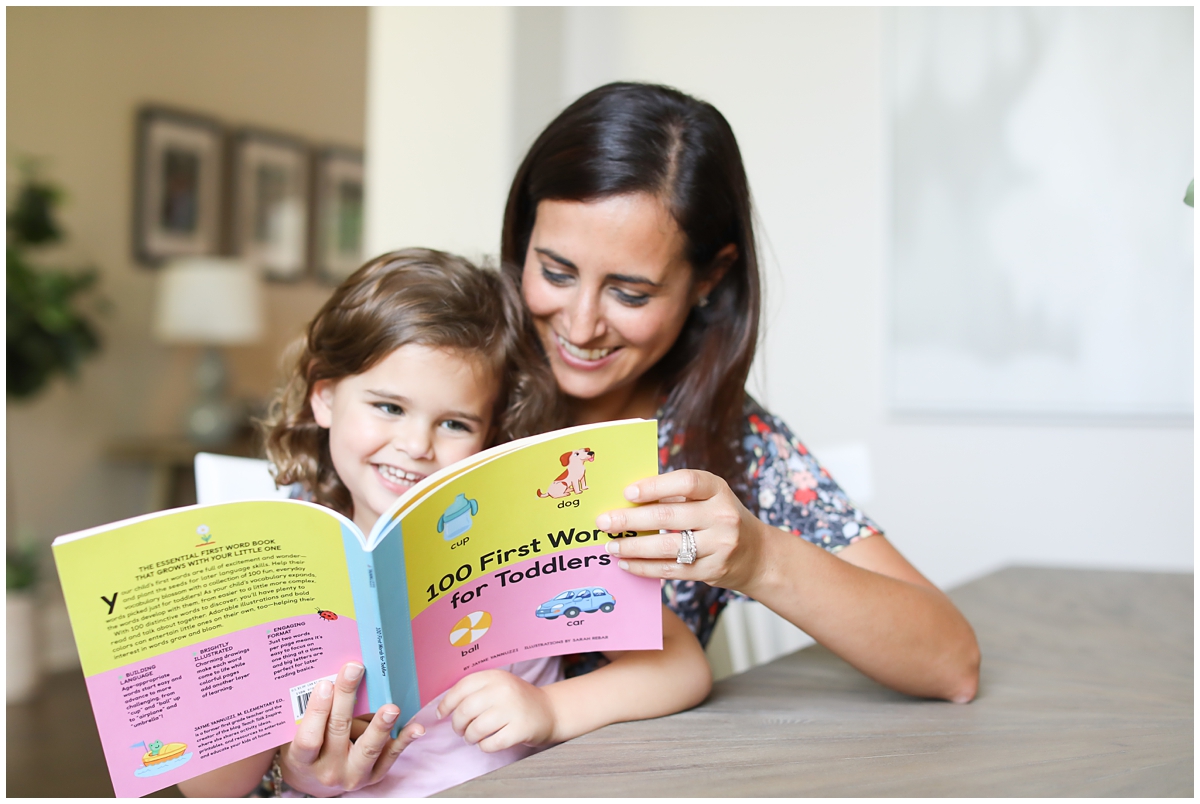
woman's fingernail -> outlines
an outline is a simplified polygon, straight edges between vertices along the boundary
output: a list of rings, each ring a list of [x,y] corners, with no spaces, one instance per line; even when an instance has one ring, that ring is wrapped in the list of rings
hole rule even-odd
[[[611,518],[606,512],[597,517],[596,522],[598,528],[607,531],[611,525]]]
[[[631,485],[624,489],[624,497],[630,501],[636,501],[640,495],[640,488],[636,485]]]
[[[620,555],[620,547],[619,542],[612,541],[606,544],[604,549],[609,553],[615,555]]]
[[[424,735],[425,731],[423,727],[418,726],[417,730],[413,731],[413,737],[418,738]]]
[[[622,560],[618,562],[618,567],[623,570],[629,570],[629,564],[626,560]]]
[[[345,678],[351,681],[355,681],[360,678],[364,670],[363,665],[353,664],[348,664],[345,670]]]
[[[331,697],[333,688],[333,686],[331,682],[327,680],[321,680],[316,687],[316,693],[318,697],[323,699]]]
[[[399,711],[396,712],[385,712],[381,713],[381,720],[385,725],[390,726],[399,718]]]

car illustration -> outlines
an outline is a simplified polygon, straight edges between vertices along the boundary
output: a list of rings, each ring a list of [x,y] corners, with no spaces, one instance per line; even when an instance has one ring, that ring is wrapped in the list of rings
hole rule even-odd
[[[605,588],[593,586],[568,590],[562,592],[551,600],[540,605],[537,610],[536,617],[553,620],[561,615],[571,619],[578,617],[582,613],[600,611],[607,613],[613,611],[615,604],[615,599]]]

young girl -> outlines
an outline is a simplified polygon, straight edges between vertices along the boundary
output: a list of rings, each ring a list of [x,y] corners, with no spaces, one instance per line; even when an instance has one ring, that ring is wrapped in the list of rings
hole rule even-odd
[[[428,474],[494,444],[556,426],[554,381],[535,344],[518,292],[500,273],[477,268],[461,258],[431,250],[408,248],[370,261],[339,287],[310,324],[303,350],[266,423],[267,449],[279,484],[300,483],[306,497],[347,515],[366,533],[397,497]],[[678,617],[663,607],[663,650],[606,654],[611,663],[587,675],[565,679],[557,656],[471,674],[422,709],[394,740],[389,736],[400,709],[389,704],[362,721],[351,718],[363,665],[347,664],[334,682],[318,685],[292,743],[179,784],[187,796],[238,796],[254,789],[270,769],[275,793],[285,786],[310,795],[419,796],[432,794],[560,742],[614,722],[661,716],[696,705],[707,695],[712,681],[701,645]]]

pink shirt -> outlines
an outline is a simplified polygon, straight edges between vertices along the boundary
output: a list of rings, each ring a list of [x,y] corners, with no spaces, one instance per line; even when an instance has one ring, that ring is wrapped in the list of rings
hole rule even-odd
[[[509,764],[537,752],[542,749],[518,746],[493,753],[485,753],[478,746],[467,743],[453,731],[450,718],[438,719],[436,709],[443,697],[439,696],[420,710],[414,719],[425,727],[425,735],[410,744],[396,761],[386,776],[379,783],[342,795],[346,797],[425,797]],[[502,668],[537,686],[545,686],[563,678],[560,657],[550,657],[521,662]]]

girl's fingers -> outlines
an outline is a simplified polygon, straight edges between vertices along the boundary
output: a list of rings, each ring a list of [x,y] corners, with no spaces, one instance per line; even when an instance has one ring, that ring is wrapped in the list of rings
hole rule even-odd
[[[350,737],[352,741],[358,739],[366,730],[370,725],[372,718],[359,715],[355,717],[351,724],[351,732]]]
[[[452,727],[457,734],[464,735],[471,724],[478,716],[487,710],[490,702],[488,696],[476,694],[466,696],[450,713]]]
[[[327,680],[321,680],[314,689],[289,750],[289,761],[298,765],[311,765],[316,761],[324,743],[326,726],[332,704],[333,692],[333,684]]]
[[[507,724],[506,718],[494,708],[489,708],[472,719],[461,735],[468,744],[477,744],[502,730]]]
[[[347,789],[355,789],[369,780],[373,774],[376,764],[386,755],[391,738],[390,732],[400,713],[399,707],[391,704],[384,706],[375,714],[367,728],[353,744],[346,762],[346,771]]]
[[[373,784],[381,780],[404,750],[414,741],[424,735],[424,728],[420,723],[411,722],[401,730],[399,736],[389,742],[384,752],[376,762],[368,784]]]
[[[484,687],[488,681],[485,673],[473,673],[461,679],[446,692],[436,710],[438,717],[443,718],[455,711],[466,698],[476,691]]]
[[[517,737],[514,729],[510,726],[506,725],[491,735],[479,741],[478,746],[484,753],[490,753],[506,749],[514,746],[520,741]]]
[[[350,745],[350,736],[357,696],[357,688],[364,674],[364,666],[355,662],[344,665],[334,685],[334,692],[327,723],[324,751],[339,756],[344,756]]]

